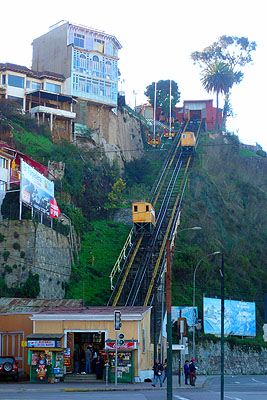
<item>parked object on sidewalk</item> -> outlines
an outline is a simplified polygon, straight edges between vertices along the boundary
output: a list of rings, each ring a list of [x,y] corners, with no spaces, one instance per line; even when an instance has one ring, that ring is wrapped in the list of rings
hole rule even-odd
[[[160,360],[156,360],[154,365],[152,369],[154,370],[154,380],[152,385],[154,388],[157,384],[158,378],[160,381],[160,386],[161,388],[163,384],[162,381],[162,374],[164,369],[163,365],[158,361]]]
[[[15,380],[18,381],[19,377],[17,362],[13,356],[0,356],[0,377],[2,377],[6,378],[11,377]]]
[[[195,386],[196,376],[196,372],[197,368],[195,364],[195,359],[191,359],[190,363],[189,364],[189,368],[190,384],[191,386]]]

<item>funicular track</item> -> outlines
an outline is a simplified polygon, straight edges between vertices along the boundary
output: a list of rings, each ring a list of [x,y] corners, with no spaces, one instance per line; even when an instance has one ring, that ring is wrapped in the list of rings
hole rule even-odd
[[[115,306],[119,305],[123,306],[146,305],[152,304],[154,293],[154,288],[158,285],[164,269],[165,263],[165,252],[167,239],[171,237],[176,225],[191,163],[192,157],[191,153],[186,155],[181,152],[180,139],[180,135],[177,135],[170,152],[166,160],[161,173],[154,185],[150,200],[156,210],[156,227],[152,235],[147,236],[143,234],[136,238],[129,251],[125,259],[115,286],[110,297],[108,304]],[[202,124],[202,121],[196,122],[187,121],[182,131],[189,130],[195,132],[197,141]]]

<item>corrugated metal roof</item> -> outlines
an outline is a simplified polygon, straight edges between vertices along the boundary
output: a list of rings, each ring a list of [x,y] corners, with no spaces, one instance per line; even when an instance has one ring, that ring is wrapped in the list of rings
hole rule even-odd
[[[60,314],[60,315],[64,314],[68,315],[72,314],[93,315],[113,315],[115,310],[120,310],[122,314],[138,314],[142,315],[152,307],[146,306],[129,306],[125,307],[119,306],[115,307],[109,306],[103,306],[81,307],[70,307],[66,308],[66,307],[59,306],[59,307],[53,309],[40,311],[38,314],[50,314],[48,315],[56,314]]]
[[[74,307],[78,310],[82,305],[82,299],[60,299],[56,300],[52,299],[40,299],[18,298],[8,298],[2,297],[0,300],[0,314],[13,313],[30,313],[30,314],[38,312],[46,312],[54,309],[58,307],[61,309],[72,308]]]

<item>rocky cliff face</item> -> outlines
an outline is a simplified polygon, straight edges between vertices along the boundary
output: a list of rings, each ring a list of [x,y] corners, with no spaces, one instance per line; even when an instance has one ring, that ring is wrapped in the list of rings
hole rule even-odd
[[[110,162],[117,160],[122,169],[125,161],[130,161],[143,155],[144,146],[142,136],[142,122],[138,117],[125,108],[118,109],[116,113],[107,108],[92,105],[88,105],[87,108],[86,126],[91,130],[92,134],[91,136],[93,140],[86,140],[83,136],[77,137],[77,146],[84,149],[90,149],[94,148],[104,151],[107,157]]]
[[[60,299],[64,297],[65,291],[64,287],[66,282],[68,282],[71,272],[71,249],[68,238],[41,224],[37,224],[27,220],[17,221],[1,222],[0,227],[1,240],[0,247],[0,272],[8,288],[17,288],[21,287],[28,277],[30,271],[34,274],[39,274],[40,292],[37,298],[56,299]]]

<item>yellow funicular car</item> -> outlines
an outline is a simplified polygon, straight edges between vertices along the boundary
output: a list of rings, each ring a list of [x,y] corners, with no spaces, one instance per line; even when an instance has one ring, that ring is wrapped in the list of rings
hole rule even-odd
[[[155,213],[154,207],[149,203],[147,202],[136,202],[132,204],[132,209],[133,221],[134,231],[136,234],[142,232],[146,233],[151,234],[156,224]]]
[[[194,132],[183,132],[181,135],[181,143],[182,151],[185,153],[194,153],[196,149],[196,141]]]

